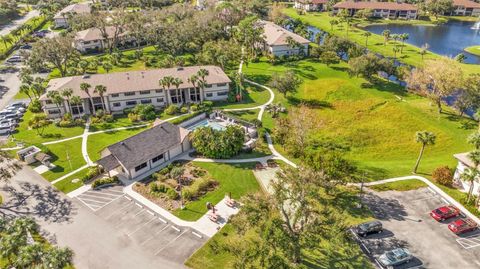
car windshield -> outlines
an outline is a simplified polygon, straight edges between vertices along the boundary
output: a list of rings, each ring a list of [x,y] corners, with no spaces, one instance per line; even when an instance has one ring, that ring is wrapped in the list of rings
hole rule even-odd
[[[395,261],[397,259],[395,254],[392,252],[388,252],[387,251],[386,256],[390,261]]]
[[[440,209],[436,209],[435,212],[437,214],[442,215],[443,213]]]

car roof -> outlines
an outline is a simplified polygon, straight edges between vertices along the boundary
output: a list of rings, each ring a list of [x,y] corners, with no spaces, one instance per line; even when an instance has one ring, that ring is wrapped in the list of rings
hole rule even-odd
[[[449,213],[447,212],[451,211],[452,208],[449,206],[444,206],[437,208],[437,209],[444,213]]]

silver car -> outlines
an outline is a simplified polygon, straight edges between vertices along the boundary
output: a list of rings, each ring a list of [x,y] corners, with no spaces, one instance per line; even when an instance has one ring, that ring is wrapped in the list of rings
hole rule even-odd
[[[390,251],[388,251],[381,255],[378,259],[380,263],[384,266],[388,268],[393,268],[393,265],[394,266],[410,262],[411,261],[413,257],[409,251],[407,249],[403,248],[397,248]]]

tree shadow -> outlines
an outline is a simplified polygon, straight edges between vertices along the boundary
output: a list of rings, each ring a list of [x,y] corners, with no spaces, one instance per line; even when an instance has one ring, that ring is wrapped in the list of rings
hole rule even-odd
[[[379,91],[389,92],[400,96],[406,96],[408,92],[406,91],[405,87],[404,87],[400,85],[384,79],[380,79],[376,77],[369,77],[371,78],[367,78],[368,83],[362,83],[361,87],[364,88],[373,88]]]
[[[250,74],[246,76],[248,79],[260,84],[265,85],[267,85],[269,82],[271,78],[271,75],[259,74]],[[253,69],[252,67],[251,69]]]
[[[319,109],[324,108],[328,108],[333,109],[333,105],[330,103],[326,101],[314,99],[308,99],[300,98],[293,96],[287,96],[287,101],[291,104],[295,106],[300,105],[304,105],[310,108]]]
[[[6,193],[9,199],[0,206],[0,216],[7,218],[19,216],[32,216],[47,222],[54,223],[70,222],[73,215],[75,215],[76,211],[71,202],[67,199],[61,196],[57,190],[52,187],[43,187],[37,184],[25,183],[19,183],[18,188],[8,185],[2,187],[2,191]]]
[[[385,221],[390,220],[404,221],[408,215],[404,206],[396,199],[392,199],[379,196],[372,192],[368,192],[363,195],[361,199],[363,204],[367,205],[369,207],[376,219]]]
[[[349,68],[347,67],[333,66],[331,66],[329,67],[336,71],[344,72],[348,72]]]

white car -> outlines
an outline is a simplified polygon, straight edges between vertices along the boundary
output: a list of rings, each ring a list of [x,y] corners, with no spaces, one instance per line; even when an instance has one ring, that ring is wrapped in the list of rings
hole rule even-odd
[[[18,125],[18,124],[15,120],[9,119],[1,119],[0,122],[0,126],[7,125],[11,127],[14,127]]]
[[[0,135],[9,135],[11,133],[12,129],[10,126],[6,125],[0,125]]]

